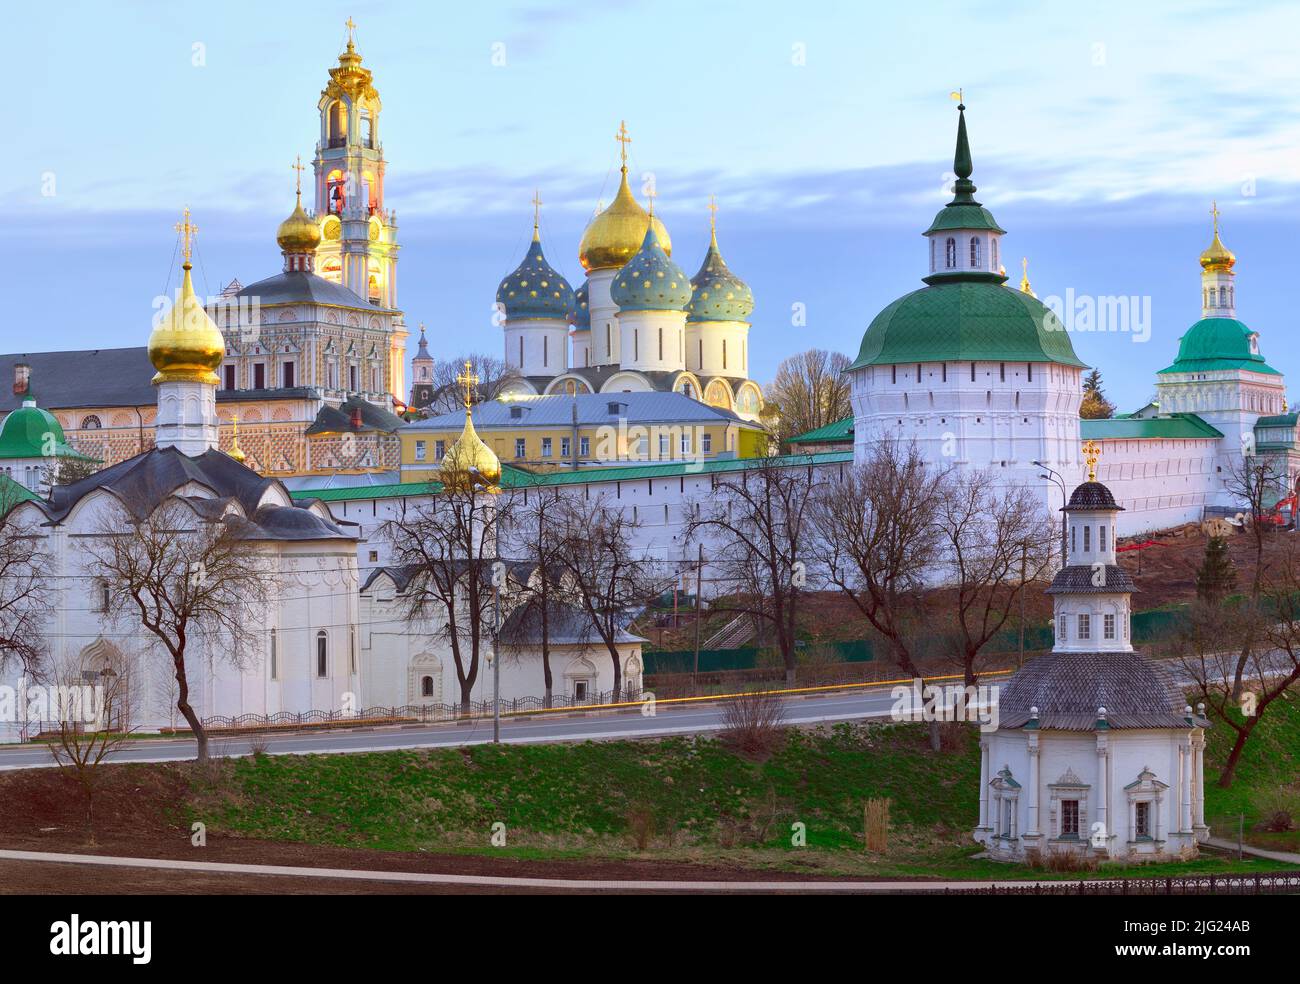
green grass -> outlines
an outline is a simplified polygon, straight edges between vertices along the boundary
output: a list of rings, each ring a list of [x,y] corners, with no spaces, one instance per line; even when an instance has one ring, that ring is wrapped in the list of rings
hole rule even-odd
[[[227,761],[212,787],[198,789],[192,815],[217,830],[242,836],[399,851],[502,853],[519,858],[640,857],[632,827],[647,818],[653,829],[646,855],[671,860],[890,877],[1008,878],[1025,875],[1024,869],[973,858],[979,764],[974,732],[965,732],[956,749],[932,754],[924,726],[842,724],[814,730],[791,730],[783,747],[762,763],[741,759],[712,736],[547,745],[511,745],[328,756],[262,756]],[[1214,784],[1232,738],[1228,728],[1212,731],[1207,756],[1207,817],[1221,836],[1229,835],[1219,818],[1242,810],[1255,817],[1260,791],[1295,782],[1300,760],[1300,698],[1271,706],[1243,757],[1236,786],[1222,791]],[[1107,865],[1090,877],[1252,871],[1279,867],[1275,863],[1205,856],[1192,863],[1136,866]],[[880,857],[862,851],[863,803],[872,796],[891,799],[890,849]],[[507,847],[490,846],[492,825],[505,824]],[[805,825],[806,848],[791,845],[793,824]],[[1037,877],[1079,878],[1078,874],[1035,873]]]

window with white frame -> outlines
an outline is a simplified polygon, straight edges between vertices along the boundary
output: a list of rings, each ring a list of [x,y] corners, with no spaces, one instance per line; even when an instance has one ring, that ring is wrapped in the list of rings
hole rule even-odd
[[[1057,623],[1057,641],[1062,642],[1066,641],[1068,636],[1068,615],[1063,613],[1058,616]]]
[[[1087,613],[1079,613],[1077,622],[1078,630],[1078,639],[1083,641],[1091,639],[1090,630],[1090,615]]]
[[[1103,618],[1103,635],[1105,639],[1112,640],[1116,638],[1116,616],[1112,613],[1106,613]]]

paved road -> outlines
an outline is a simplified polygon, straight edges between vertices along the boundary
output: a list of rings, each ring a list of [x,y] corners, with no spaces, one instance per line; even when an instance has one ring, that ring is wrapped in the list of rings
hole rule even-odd
[[[536,743],[591,739],[632,738],[714,731],[723,727],[723,709],[719,704],[659,704],[653,717],[644,716],[638,711],[610,712],[567,712],[502,719],[503,743]],[[249,737],[214,738],[209,749],[214,756],[236,757],[250,754],[253,744],[265,745],[268,754],[342,753],[414,748],[451,747],[488,743],[492,741],[492,721],[482,720],[466,723],[384,727]],[[896,703],[888,688],[881,690],[842,692],[813,696],[784,698],[786,724],[808,724],[888,717]],[[196,745],[192,739],[160,740],[140,739],[113,753],[114,762],[149,762],[193,759]],[[0,770],[52,766],[53,761],[46,746],[30,745],[0,746]]]

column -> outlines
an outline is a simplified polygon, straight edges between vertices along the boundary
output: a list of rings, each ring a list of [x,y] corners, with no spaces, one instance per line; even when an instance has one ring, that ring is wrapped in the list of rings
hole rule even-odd
[[[1181,807],[1180,832],[1190,832],[1192,828],[1191,755],[1190,737],[1180,744],[1180,785]]]
[[[1193,738],[1193,768],[1194,828],[1199,830],[1205,827],[1204,811],[1203,762],[1204,739],[1203,735],[1199,734]]]
[[[1040,835],[1039,824],[1039,751],[1037,734],[1030,734],[1029,739],[1029,791],[1028,812],[1026,837],[1036,838]]]
[[[988,794],[990,749],[988,741],[980,741],[980,748],[981,752],[979,806],[979,829],[985,829],[989,828]]]
[[[1111,831],[1109,827],[1108,806],[1108,761],[1107,738],[1105,732],[1099,732],[1097,736],[1097,796],[1096,819],[1102,826],[1102,833],[1106,838],[1105,849],[1109,852]],[[1087,834],[1091,838],[1091,830]]]

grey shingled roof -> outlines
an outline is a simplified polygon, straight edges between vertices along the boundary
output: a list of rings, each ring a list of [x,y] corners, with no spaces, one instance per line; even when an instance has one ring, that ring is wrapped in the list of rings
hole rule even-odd
[[[1068,504],[1064,507],[1065,511],[1123,510],[1116,502],[1109,488],[1100,482],[1089,481],[1080,485],[1073,491]]]
[[[348,288],[315,274],[298,271],[280,273],[242,288],[235,297],[242,298],[257,298],[261,307],[294,303],[311,303],[338,306],[370,311],[382,310]]]
[[[292,506],[262,505],[261,500],[266,490],[278,480],[265,478],[220,451],[211,450],[193,458],[172,447],[151,449],[68,485],[56,485],[47,499],[35,502],[53,525],[64,521],[82,497],[101,489],[112,493],[135,518],[144,519],[177,490],[193,482],[212,490],[221,507],[206,499],[198,508],[199,514],[209,518],[219,515],[225,503],[238,502],[248,518],[239,520],[244,538],[285,540],[352,539],[356,536],[309,510],[312,500],[299,500]]]
[[[30,389],[41,407],[52,410],[97,407],[132,407],[156,404],[157,392],[151,381],[155,371],[145,346],[138,347],[56,352],[15,353],[0,355],[0,413],[20,408],[23,396],[13,393],[12,384],[15,364],[26,363],[31,367]]]
[[[348,433],[371,432],[394,433],[405,423],[402,419],[383,408],[354,395],[337,407],[326,405],[319,410],[313,422],[305,431],[307,436],[331,433]],[[361,427],[355,428],[352,424],[351,411],[355,408],[360,409]]]
[[[547,626],[547,633],[550,645],[604,645],[589,616],[578,608],[566,605],[558,605],[551,611]],[[512,611],[502,624],[501,637],[504,643],[516,646],[541,644],[541,614],[535,607],[521,606]],[[620,626],[615,635],[615,643],[629,643],[646,642],[643,638],[630,633]]]
[[[1109,728],[1190,728],[1185,718],[1186,698],[1166,666],[1137,652],[1114,652],[1096,653],[1052,652],[1031,659],[999,689],[1000,727],[1020,728],[1030,720],[1030,709],[1037,706],[1039,728],[1067,730],[1094,730],[1098,717],[1098,707],[1106,707]]]
[[[475,427],[532,427],[563,428],[571,425],[574,404],[578,409],[578,425],[586,427],[615,423],[624,416],[629,424],[670,423],[710,423],[740,421],[739,417],[731,411],[701,403],[680,393],[615,393],[529,397],[515,397],[505,401],[492,401],[474,406]],[[460,411],[406,424],[410,430],[461,430],[466,415]],[[610,404],[620,404],[618,413],[610,414]],[[512,415],[513,407],[522,411],[516,420]]]
[[[1075,565],[1059,569],[1046,593],[1050,594],[1065,593],[1110,593],[1123,592],[1134,593],[1138,591],[1127,571],[1117,565],[1105,565],[1103,583],[1099,586],[1094,583],[1094,568],[1089,565]]]

